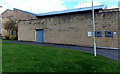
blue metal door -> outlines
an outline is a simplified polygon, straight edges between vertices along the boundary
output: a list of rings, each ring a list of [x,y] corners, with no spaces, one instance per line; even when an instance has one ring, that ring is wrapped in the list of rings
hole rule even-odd
[[[44,30],[42,29],[38,29],[40,30],[36,30],[36,42],[44,42]]]

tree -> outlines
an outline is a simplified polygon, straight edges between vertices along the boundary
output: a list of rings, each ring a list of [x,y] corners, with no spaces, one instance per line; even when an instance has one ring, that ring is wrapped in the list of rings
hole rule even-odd
[[[13,31],[14,33],[15,31],[17,36],[18,26],[17,27],[16,22],[12,20],[8,20],[10,21],[6,21],[4,24],[4,28],[7,30],[8,34],[9,35],[13,35]]]

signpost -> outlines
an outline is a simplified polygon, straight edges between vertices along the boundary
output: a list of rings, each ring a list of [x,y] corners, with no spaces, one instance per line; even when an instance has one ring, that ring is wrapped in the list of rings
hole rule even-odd
[[[118,3],[119,10],[118,13],[118,48],[120,51],[120,28],[119,30],[120,26],[120,13],[119,15],[120,11],[120,0]],[[120,55],[118,56],[119,57],[120,57]],[[118,52],[119,52],[119,51],[118,50]],[[119,59],[119,60],[120,60],[120,59]]]
[[[119,10],[120,12],[120,0],[118,3]]]
[[[0,74],[2,73],[2,39],[0,39]],[[0,13],[0,34],[2,34],[2,15]],[[0,10],[2,7],[3,6],[0,6]]]
[[[95,25],[94,12],[94,0],[92,0],[92,17],[93,29],[93,44],[94,52],[94,56],[96,56],[96,45],[95,32]]]

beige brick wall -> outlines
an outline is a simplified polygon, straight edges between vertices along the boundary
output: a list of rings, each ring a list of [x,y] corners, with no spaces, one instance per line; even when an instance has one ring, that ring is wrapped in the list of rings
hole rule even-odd
[[[35,41],[36,39],[35,38],[35,34],[36,30],[35,32],[36,27],[39,28],[41,28],[39,26],[35,26],[30,24],[24,24],[23,26],[19,25],[18,28],[18,33],[19,37],[18,35],[18,40],[31,41]]]
[[[11,17],[13,17],[13,11],[7,11],[3,13],[2,14],[2,18]]]
[[[19,20],[32,19],[30,18],[35,19],[36,17],[37,16],[30,14],[26,13],[21,11],[19,11],[15,9],[13,11],[14,14],[13,19],[15,20]]]
[[[40,28],[44,29],[44,42],[51,43],[69,44],[75,45],[86,46],[93,46],[93,39],[92,37],[88,37],[87,33],[90,31],[92,31],[92,17],[91,12],[87,12],[89,13],[73,13],[66,15],[59,15],[55,16],[41,17],[41,18],[37,20],[25,21],[21,21],[19,24],[18,34],[19,36],[19,40],[31,41],[35,41],[35,29],[37,28],[41,29]],[[116,12],[108,12],[106,13],[98,13],[95,15],[96,25],[96,31],[103,31],[103,37],[96,37],[97,46],[106,47],[113,47],[117,48],[118,46],[118,39],[117,35],[113,37],[105,37],[104,31],[109,31],[109,30],[119,33],[117,32],[118,20],[118,13]]]
[[[7,32],[7,30],[2,28],[2,36],[8,35]]]
[[[7,17],[11,17],[12,19],[13,15],[12,16],[13,12],[11,11],[7,11],[3,13],[2,14],[2,36],[8,35],[7,32],[6,28],[5,30],[4,27],[3,23],[4,23],[10,19]]]
[[[10,19],[6,18],[2,18],[2,36],[8,35],[7,30],[5,29],[3,24]]]

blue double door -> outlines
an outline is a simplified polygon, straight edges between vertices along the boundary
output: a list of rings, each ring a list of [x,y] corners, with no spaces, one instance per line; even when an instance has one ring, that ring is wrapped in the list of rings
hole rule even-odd
[[[40,42],[43,43],[44,41],[44,30],[42,29],[37,29],[36,32],[36,42]]]

